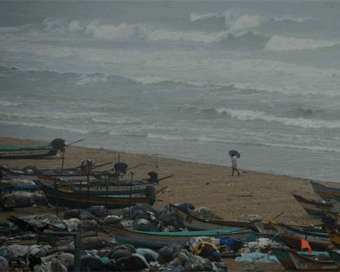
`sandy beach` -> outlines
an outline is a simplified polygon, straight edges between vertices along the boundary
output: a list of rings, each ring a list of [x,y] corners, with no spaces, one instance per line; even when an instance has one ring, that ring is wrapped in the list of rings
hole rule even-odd
[[[97,165],[109,162],[113,162],[99,169],[104,170],[111,169],[114,163],[121,161],[127,163],[129,167],[138,166],[127,173],[127,178],[132,177],[132,170],[134,179],[147,178],[150,171],[156,171],[159,178],[173,176],[160,181],[155,190],[163,190],[159,193],[154,208],[161,209],[169,203],[178,203],[189,202],[198,207],[207,207],[225,220],[235,220],[246,221],[253,217],[261,217],[265,223],[267,218],[277,216],[282,213],[276,220],[289,224],[300,224],[307,225],[320,223],[318,220],[308,215],[290,193],[294,191],[308,198],[318,199],[307,179],[296,178],[290,176],[259,172],[242,169],[242,157],[239,161],[240,176],[231,176],[231,167],[217,165],[193,163],[174,159],[139,154],[119,153],[111,150],[84,148],[79,144],[72,146],[66,147],[64,162],[64,168],[79,166],[81,160],[85,158],[94,160]],[[34,165],[38,167],[61,167],[62,156],[47,159],[31,160],[0,160],[0,164],[8,166],[21,168],[30,165]],[[272,265],[242,264],[226,259],[230,271],[243,271],[248,268],[258,267],[265,271],[284,271],[283,267],[279,264]],[[0,137],[0,146],[47,144],[30,140],[22,140],[10,138]],[[28,208],[12,211],[18,216],[31,213],[46,212],[46,208]],[[2,220],[6,219],[9,213],[1,213]],[[230,157],[226,156],[226,161],[230,163]],[[334,184],[325,182],[325,184]]]

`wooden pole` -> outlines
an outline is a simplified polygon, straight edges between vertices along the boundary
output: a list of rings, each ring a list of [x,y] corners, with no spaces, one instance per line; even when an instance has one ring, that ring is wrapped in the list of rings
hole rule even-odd
[[[57,190],[58,190],[56,181],[54,181],[54,190],[55,194],[56,206],[56,215],[59,216],[58,201],[58,197],[57,193],[58,194]]]
[[[62,167],[61,167],[63,170],[64,165],[65,151],[66,151],[65,147],[61,150],[63,150],[62,153],[63,153],[62,160]]]
[[[76,272],[80,272],[80,267],[81,261],[80,254],[81,242],[81,238],[79,232],[77,232],[74,237],[75,254],[74,255],[74,271]]]

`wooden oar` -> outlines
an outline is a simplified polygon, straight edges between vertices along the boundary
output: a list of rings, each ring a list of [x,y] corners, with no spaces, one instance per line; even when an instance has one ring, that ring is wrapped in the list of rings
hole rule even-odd
[[[175,176],[173,174],[159,179],[157,180],[159,181]]]
[[[82,141],[86,139],[84,138],[82,139],[81,139],[66,145],[67,146],[69,146]]]
[[[137,165],[126,169],[126,171],[136,168],[143,165],[147,165],[144,163],[139,164]]]
[[[106,162],[108,163],[104,163],[99,165],[95,165],[92,169],[93,169],[105,166],[114,163],[112,162]]]
[[[155,195],[156,195],[166,189],[168,186],[165,186],[165,187],[161,189],[156,192],[155,191]]]

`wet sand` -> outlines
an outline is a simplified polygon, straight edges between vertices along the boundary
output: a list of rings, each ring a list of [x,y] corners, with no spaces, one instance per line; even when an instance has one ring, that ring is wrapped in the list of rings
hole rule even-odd
[[[132,169],[127,173],[126,178],[140,179],[149,177],[147,172],[156,171],[159,179],[172,175],[172,177],[161,180],[156,187],[156,191],[163,190],[157,195],[158,199],[153,207],[160,210],[169,203],[179,203],[188,202],[194,204],[196,208],[203,207],[209,208],[216,214],[225,220],[246,221],[253,217],[261,217],[265,223],[267,218],[279,216],[277,221],[289,224],[299,224],[303,225],[320,224],[319,220],[309,216],[291,194],[293,191],[307,198],[320,199],[313,191],[307,179],[261,172],[251,171],[242,168],[242,158],[239,162],[240,176],[231,176],[231,168],[219,165],[195,163],[180,160],[140,154],[123,153],[105,149],[95,149],[80,147],[81,143],[66,148],[64,159],[64,168],[79,166],[81,160],[86,158],[94,160],[97,165],[112,162],[108,165],[98,168],[98,170],[107,170],[112,169],[114,163],[121,161],[127,163]],[[62,155],[53,158],[39,159],[13,160],[0,160],[0,164],[8,166],[21,168],[30,165],[43,168],[62,167]],[[266,271],[285,271],[280,264],[239,264],[230,259],[224,259],[227,263],[230,271],[242,271],[249,268],[258,267]],[[45,143],[28,140],[0,137],[0,146],[35,145]],[[44,213],[49,210],[45,208],[34,208],[16,209],[12,212],[17,216],[36,213]],[[5,220],[11,213],[1,213],[0,219]],[[325,182],[326,185],[334,185],[334,183]],[[227,156],[225,160],[231,160]],[[53,208],[50,212],[54,212]]]

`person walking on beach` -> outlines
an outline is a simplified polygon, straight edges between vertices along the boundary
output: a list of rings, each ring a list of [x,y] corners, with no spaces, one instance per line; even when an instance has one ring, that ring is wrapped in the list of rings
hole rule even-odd
[[[232,175],[233,177],[235,170],[238,174],[239,177],[240,173],[237,168],[237,158],[234,154],[234,157],[233,155],[231,159],[232,165]]]

